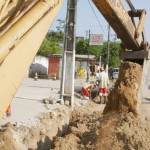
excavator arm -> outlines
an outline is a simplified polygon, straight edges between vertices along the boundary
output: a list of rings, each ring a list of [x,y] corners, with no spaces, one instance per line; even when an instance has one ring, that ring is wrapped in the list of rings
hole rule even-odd
[[[63,0],[6,0],[1,0],[0,3],[0,85],[1,83],[0,90],[0,120],[7,109],[21,82],[27,73],[28,69],[40,46],[44,38],[58,11],[62,4]]]
[[[148,48],[148,44],[146,41],[144,31],[144,23],[146,15],[146,11],[144,10],[135,10],[130,0],[127,0],[128,3],[131,9],[131,11],[127,12],[121,1],[122,0],[93,0],[94,3],[105,18],[114,30],[119,38],[120,38],[122,42],[122,46],[123,50],[130,50],[130,57],[137,59],[137,54],[141,54],[138,56],[140,56],[144,59],[145,57],[149,57],[148,54],[148,52],[140,51],[143,50],[147,50]],[[136,25],[135,21],[135,17],[139,18],[139,21],[137,25]],[[127,57],[126,54],[128,53],[123,53],[122,57]]]
[[[121,1],[122,0],[92,0],[93,2],[104,17],[114,30],[119,38],[120,38],[122,42],[121,47],[122,48],[121,53],[121,59],[124,61],[130,61],[138,63],[143,66],[143,69],[141,83],[141,93],[140,93],[142,100],[145,99],[145,94],[147,93],[150,81],[150,74],[149,76],[150,68],[150,51],[148,43],[146,40],[144,32],[144,24],[146,16],[146,10],[136,10],[130,0],[126,0],[131,10],[130,11],[126,11],[126,10]],[[135,21],[135,17],[139,19],[138,23]]]

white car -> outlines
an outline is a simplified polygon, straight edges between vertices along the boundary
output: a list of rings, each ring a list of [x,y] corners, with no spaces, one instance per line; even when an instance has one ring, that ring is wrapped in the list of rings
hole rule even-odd
[[[117,79],[119,74],[119,68],[113,68],[113,76],[112,74],[113,79]]]

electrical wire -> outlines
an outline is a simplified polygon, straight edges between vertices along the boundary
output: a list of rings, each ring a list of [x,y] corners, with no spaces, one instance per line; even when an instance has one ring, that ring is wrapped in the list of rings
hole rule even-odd
[[[98,22],[105,36],[107,37],[107,36],[104,29],[103,28],[95,12],[90,2],[90,0],[88,0],[90,6]]]

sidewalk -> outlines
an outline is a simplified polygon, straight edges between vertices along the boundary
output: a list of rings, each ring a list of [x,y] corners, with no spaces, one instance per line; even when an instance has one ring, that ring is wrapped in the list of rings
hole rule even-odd
[[[4,116],[1,122],[1,125],[3,125],[8,122],[9,122],[13,124],[17,123],[24,124],[28,126],[36,124],[36,116],[37,116],[42,112],[47,112],[52,111],[61,105],[59,104],[54,104],[50,105],[50,108],[47,108],[45,104],[43,103],[43,99],[51,97],[59,98],[60,95],[58,93],[60,89],[60,80],[56,80],[38,79],[37,81],[33,81],[35,80],[31,78],[25,78],[22,82],[15,96],[12,101],[11,106],[12,113],[10,117],[7,118],[4,114]],[[80,91],[82,86],[85,84],[86,84],[85,79],[76,79],[75,82],[75,89],[78,91]]]
[[[45,108],[43,103],[42,102],[43,99],[54,95],[55,96],[60,96],[57,94],[59,86],[59,81],[46,80],[42,80],[34,81],[34,79],[29,78],[25,78],[21,84],[15,96],[12,101],[11,106],[12,113],[10,117],[9,118],[5,117],[2,120],[1,125],[6,124],[4,123],[10,122],[13,124],[17,122],[26,123],[28,124],[26,125],[35,124],[36,122],[36,117],[39,113],[43,112],[47,112],[49,111]]]

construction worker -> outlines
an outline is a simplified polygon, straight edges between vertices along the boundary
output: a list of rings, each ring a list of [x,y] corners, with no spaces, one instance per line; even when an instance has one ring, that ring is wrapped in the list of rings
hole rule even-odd
[[[88,84],[81,88],[83,89],[81,89],[82,91],[83,96],[87,99],[89,99],[91,95],[91,91],[94,87],[94,84],[92,83],[90,83]]]
[[[106,103],[107,97],[108,88],[109,82],[108,74],[106,73],[103,67],[100,68],[99,80],[100,84],[99,82],[99,89],[100,103],[102,102],[102,97],[104,97],[104,105]]]
[[[6,115],[7,117],[11,116],[11,109],[10,105],[9,105],[6,111]]]

